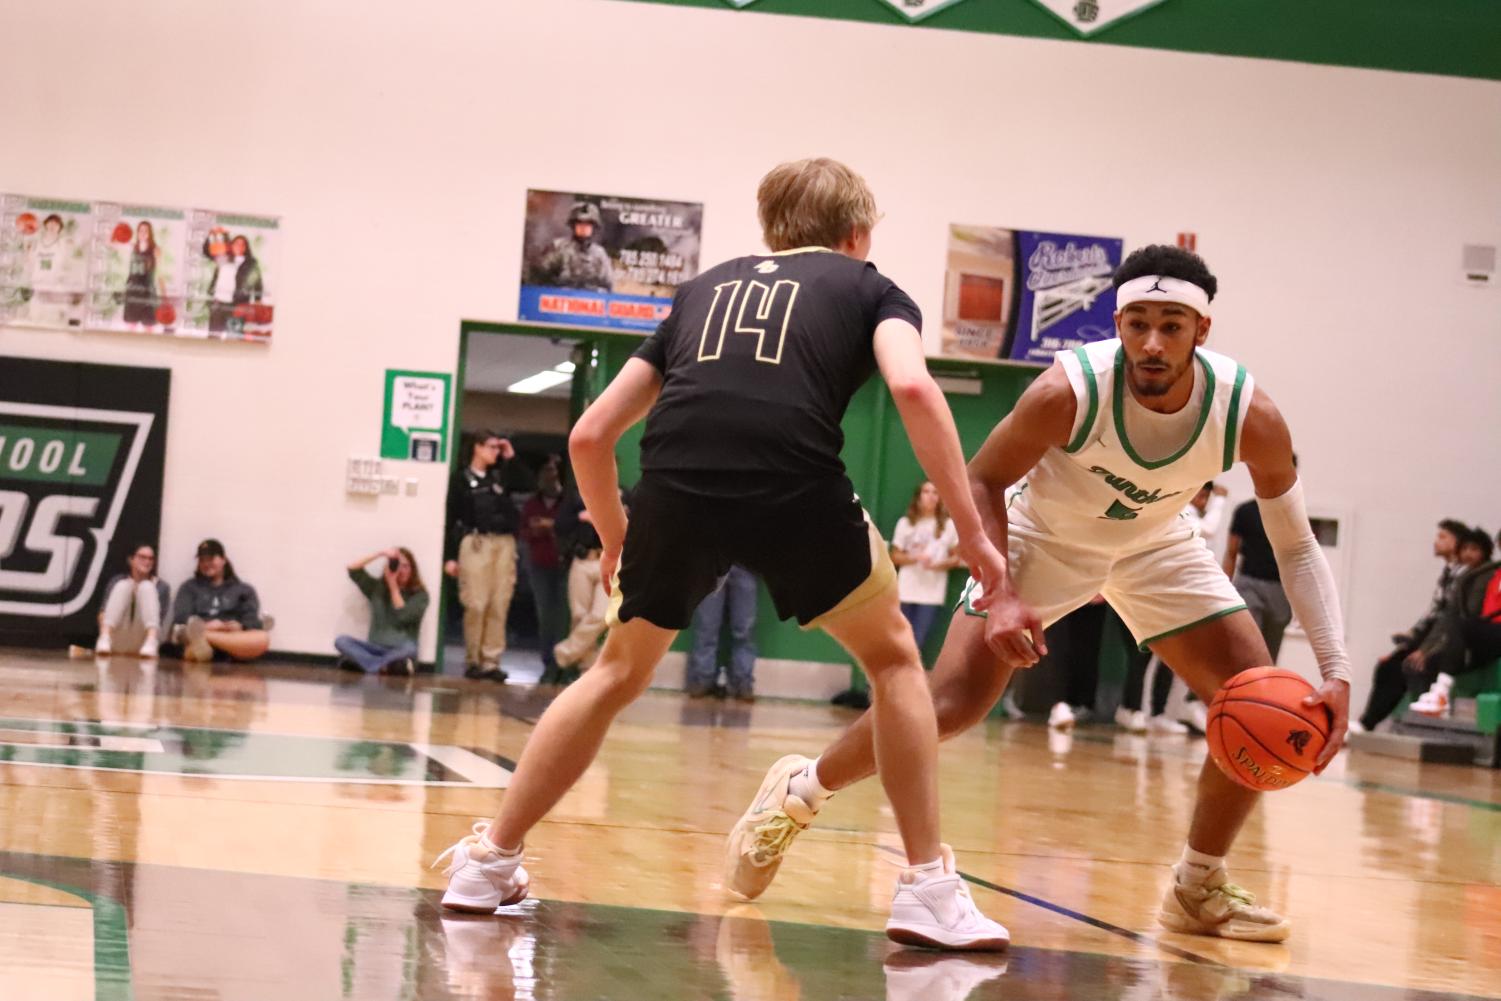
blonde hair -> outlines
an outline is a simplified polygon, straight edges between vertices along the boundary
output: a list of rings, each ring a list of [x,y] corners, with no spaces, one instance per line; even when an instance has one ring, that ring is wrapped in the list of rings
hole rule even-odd
[[[774,252],[809,246],[835,247],[849,238],[858,230],[871,230],[878,218],[874,197],[862,177],[843,164],[829,158],[812,158],[781,164],[765,175],[758,188],[758,214],[766,244]]]

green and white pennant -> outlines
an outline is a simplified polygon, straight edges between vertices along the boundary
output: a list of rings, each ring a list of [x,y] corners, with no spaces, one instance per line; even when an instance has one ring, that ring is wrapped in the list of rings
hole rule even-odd
[[[1166,0],[1033,0],[1062,20],[1081,35],[1089,36],[1130,16],[1157,5]]]
[[[915,22],[927,17],[941,9],[948,7],[963,0],[883,0],[890,6],[910,21]]]

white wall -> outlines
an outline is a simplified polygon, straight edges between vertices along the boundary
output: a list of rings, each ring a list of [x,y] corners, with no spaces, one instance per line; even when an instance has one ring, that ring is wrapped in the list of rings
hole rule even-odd
[[[355,503],[342,495],[343,457],[375,449],[383,368],[453,369],[460,318],[514,318],[524,189],[531,186],[703,200],[705,263],[757,248],[753,188],[766,167],[810,153],[843,157],[867,175],[885,212],[874,258],[937,315],[948,222],[964,221],[1124,235],[1129,247],[1192,229],[1223,284],[1212,345],[1245,360],[1294,427],[1311,498],[1356,511],[1358,536],[1350,627],[1358,674],[1425,600],[1437,568],[1425,552],[1435,520],[1450,514],[1501,527],[1501,470],[1470,454],[1501,418],[1501,293],[1469,291],[1456,283],[1461,242],[1501,242],[1501,85],[1485,82],[597,0],[350,5],[332,0],[265,0],[252,8],[55,1],[0,10],[6,57],[0,64],[0,190],[257,211],[284,217],[277,344],[265,349],[109,335],[0,331],[3,352],[174,368],[162,549],[166,568],[184,573],[197,538],[217,534],[280,618],[277,647],[319,652],[337,630],[359,628],[337,568],[354,554],[402,539],[435,568],[441,536],[443,470],[416,466],[420,495]]]

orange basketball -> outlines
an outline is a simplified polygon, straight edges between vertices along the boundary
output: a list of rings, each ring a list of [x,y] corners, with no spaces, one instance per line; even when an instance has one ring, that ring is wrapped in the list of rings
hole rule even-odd
[[[1238,784],[1259,791],[1275,791],[1296,784],[1310,773],[1327,741],[1332,721],[1324,705],[1302,706],[1302,700],[1316,689],[1298,673],[1271,667],[1259,667],[1243,671],[1227,681],[1210,704],[1207,722],[1207,740],[1211,757],[1222,772]]]

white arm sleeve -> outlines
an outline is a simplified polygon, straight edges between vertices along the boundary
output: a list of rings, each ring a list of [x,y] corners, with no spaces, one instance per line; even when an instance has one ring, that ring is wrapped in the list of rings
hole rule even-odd
[[[1350,680],[1350,668],[1344,641],[1342,615],[1331,570],[1309,523],[1300,480],[1287,491],[1275,499],[1256,498],[1266,534],[1273,549],[1283,585],[1293,611],[1308,637],[1324,680]]]

